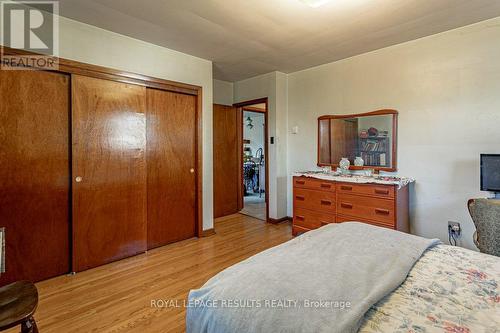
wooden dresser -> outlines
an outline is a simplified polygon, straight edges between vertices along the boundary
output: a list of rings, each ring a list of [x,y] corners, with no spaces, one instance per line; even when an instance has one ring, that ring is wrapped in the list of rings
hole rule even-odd
[[[332,223],[339,223],[351,221],[357,221],[401,231],[409,233],[409,204],[408,185],[398,189],[398,185],[363,184],[319,179],[301,176],[293,178],[293,236]]]

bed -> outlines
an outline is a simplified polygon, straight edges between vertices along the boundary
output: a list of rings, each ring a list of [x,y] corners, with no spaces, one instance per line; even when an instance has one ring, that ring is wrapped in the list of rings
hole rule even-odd
[[[396,332],[500,332],[500,258],[487,255],[461,248],[444,245],[440,242],[360,223],[343,223],[323,227],[261,253],[227,269],[212,278],[202,288],[190,291],[186,319],[187,333],[210,332]]]

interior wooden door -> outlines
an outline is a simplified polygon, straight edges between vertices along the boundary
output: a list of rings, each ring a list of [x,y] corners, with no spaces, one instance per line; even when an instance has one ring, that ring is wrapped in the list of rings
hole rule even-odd
[[[236,213],[240,210],[238,203],[238,194],[239,188],[238,184],[239,178],[239,170],[240,166],[238,156],[239,151],[238,142],[238,126],[240,126],[237,108],[229,106],[213,104],[213,166],[214,188],[214,217],[216,218]]]
[[[196,96],[188,95],[153,89],[147,89],[148,112],[147,116],[148,164],[148,248],[155,248],[173,242],[196,236],[196,179],[198,172],[196,168],[196,110],[197,100]]]
[[[69,144],[69,129],[70,87],[69,76],[59,73],[36,71],[0,71],[0,227],[5,227],[6,241],[6,272],[0,275],[0,286],[18,280],[38,281],[69,272],[69,183],[70,179]]]
[[[73,121],[73,267],[75,271],[81,271],[146,251],[147,232],[146,221],[147,178],[146,171],[146,88],[140,86],[82,76],[73,76],[72,85]]]

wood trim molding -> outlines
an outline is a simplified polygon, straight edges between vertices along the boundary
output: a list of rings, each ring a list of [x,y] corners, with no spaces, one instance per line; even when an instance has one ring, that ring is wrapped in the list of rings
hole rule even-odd
[[[257,107],[253,107],[247,106],[249,107],[243,107],[243,111],[257,112],[260,113],[266,113],[267,111],[266,109],[262,109]]]
[[[196,119],[196,151],[195,155],[196,167],[196,186],[197,208],[197,217],[196,221],[197,225],[197,234],[199,238],[203,233],[203,121],[202,114],[203,92],[200,86],[197,91],[198,92],[197,96]]]
[[[269,181],[269,171],[270,167],[269,148],[269,115],[268,117],[269,111],[268,100],[266,97],[265,102],[266,113],[264,113],[265,121],[265,126],[264,130],[265,134],[265,147],[264,145],[265,153],[265,157],[264,155],[265,161],[265,182],[266,180],[265,189],[266,214],[266,219],[269,218],[269,209],[270,195],[269,188],[270,190]]]
[[[294,219],[291,217],[288,216],[277,219],[269,218],[267,220],[268,223],[273,224],[278,224],[284,222],[292,221]]]
[[[398,114],[400,113],[396,110],[392,109],[382,109],[378,110],[364,113],[353,114],[337,115],[325,115],[318,117],[318,120],[327,119],[339,119],[352,118],[366,116],[386,115],[391,114]]]
[[[210,228],[212,229],[207,229],[202,231],[201,233],[201,237],[209,237],[215,235],[216,233],[214,228]]]
[[[244,208],[244,198],[243,175],[243,144],[246,142],[243,138],[244,134],[243,133],[243,113],[240,108],[236,108],[237,126],[237,147],[238,177],[234,180],[238,183],[237,190],[237,204],[238,212]]]
[[[193,95],[197,95],[202,87],[199,86],[176,82],[140,74],[94,65],[84,63],[72,60],[62,58],[58,58],[59,67],[58,71],[66,73],[75,74],[111,80],[130,84],[134,84],[159,89],[182,93]],[[35,53],[17,49],[2,46],[3,54],[8,55],[17,55],[21,56],[40,55]]]
[[[252,100],[241,102],[233,104],[234,107],[241,107],[250,106],[250,105],[266,103],[266,110],[268,110],[268,104],[267,106],[268,101],[268,97],[263,97],[265,98],[260,98]]]

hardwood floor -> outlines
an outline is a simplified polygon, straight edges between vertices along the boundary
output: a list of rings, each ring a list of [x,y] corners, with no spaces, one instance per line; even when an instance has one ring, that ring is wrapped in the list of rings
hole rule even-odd
[[[291,239],[291,227],[289,223],[274,225],[246,216],[237,214],[218,219],[215,223],[216,235],[200,239],[191,239],[152,250],[144,254],[79,273],[73,276],[63,276],[38,283],[40,302],[35,316],[41,333],[57,332],[183,332],[185,328],[185,311],[183,307],[175,308],[157,308],[151,306],[152,300],[185,300],[190,289],[197,288],[218,272],[257,253]],[[18,328],[8,332],[19,332]]]

